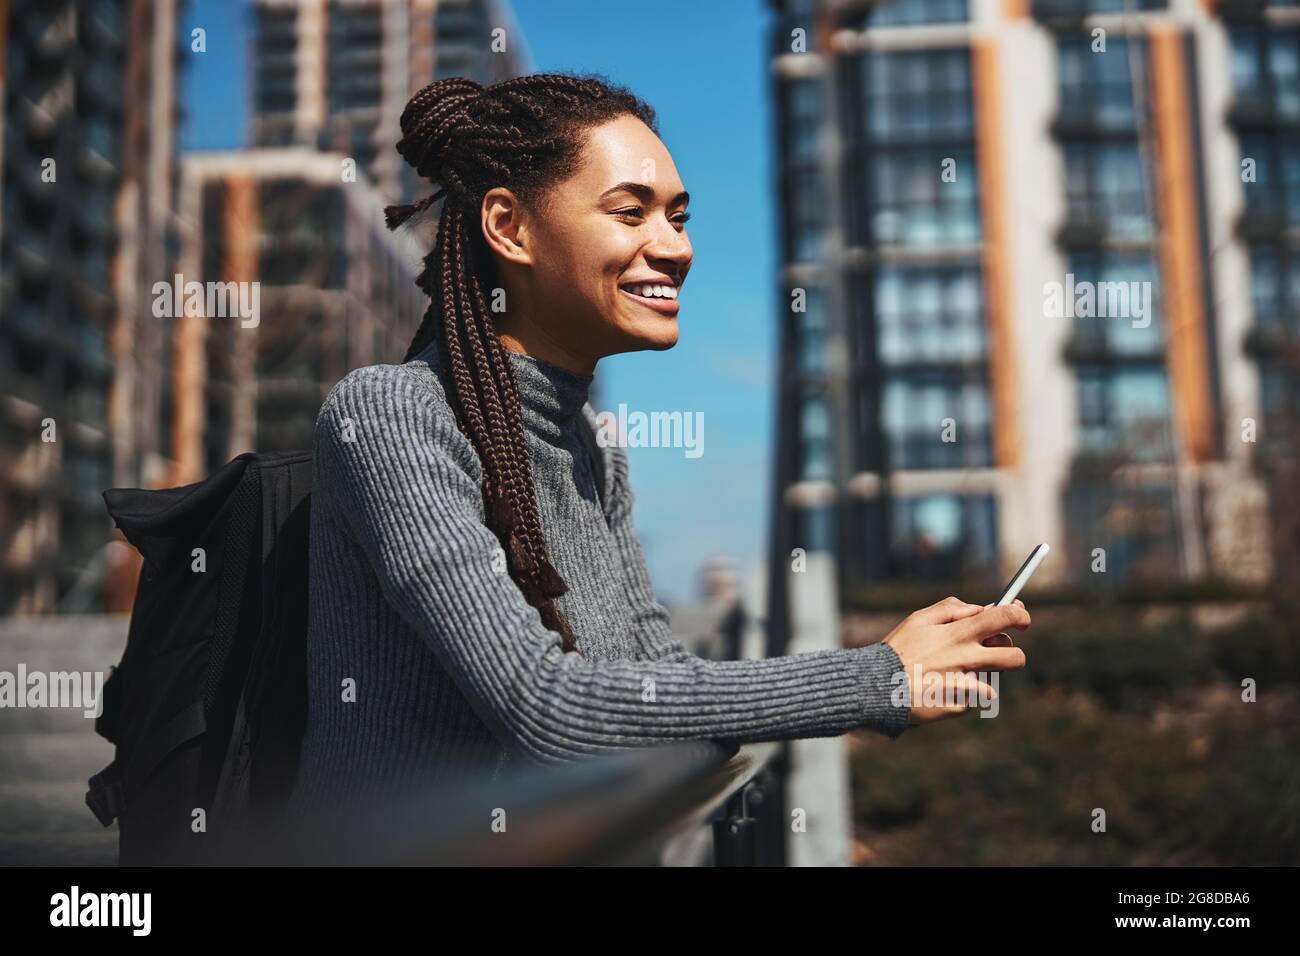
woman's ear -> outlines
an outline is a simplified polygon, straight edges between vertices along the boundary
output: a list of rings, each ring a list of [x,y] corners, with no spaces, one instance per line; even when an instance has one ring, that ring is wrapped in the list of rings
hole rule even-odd
[[[530,237],[522,204],[510,190],[504,187],[494,187],[485,194],[481,211],[482,232],[489,249],[506,261],[521,265],[531,265]]]

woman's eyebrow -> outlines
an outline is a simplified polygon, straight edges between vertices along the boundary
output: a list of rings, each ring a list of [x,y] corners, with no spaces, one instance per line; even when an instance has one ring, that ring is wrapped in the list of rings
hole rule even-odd
[[[632,193],[644,202],[650,203],[654,198],[654,189],[646,184],[630,181],[625,181],[619,183],[603,192],[599,198],[602,199],[616,192],[625,191]],[[689,195],[688,191],[682,191],[673,197],[667,205],[674,206],[679,204],[686,205],[689,201]]]

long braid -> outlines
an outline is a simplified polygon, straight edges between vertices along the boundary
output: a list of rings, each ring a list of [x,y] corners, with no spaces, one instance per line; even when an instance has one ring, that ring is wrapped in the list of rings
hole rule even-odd
[[[398,151],[417,172],[442,188],[414,204],[385,207],[386,221],[391,230],[443,199],[435,243],[416,282],[432,299],[403,361],[411,361],[436,340],[446,358],[457,425],[473,445],[483,466],[482,490],[487,523],[502,545],[511,577],[549,629],[561,634],[564,651],[578,651],[575,634],[554,600],[569,589],[551,563],[541,523],[516,376],[493,325],[487,290],[495,286],[496,271],[477,222],[484,194],[495,185],[509,187],[522,202],[534,203],[576,166],[586,130],[622,115],[633,115],[656,130],[655,111],[632,94],[601,79],[560,74],[537,74],[508,79],[487,88],[463,76],[441,80],[420,89],[403,109]]]

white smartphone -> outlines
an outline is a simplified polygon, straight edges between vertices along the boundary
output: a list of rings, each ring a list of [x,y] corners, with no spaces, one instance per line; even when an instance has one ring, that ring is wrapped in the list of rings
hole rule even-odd
[[[1050,546],[1044,542],[1034,548],[1004,590],[996,605],[1001,606],[1008,605],[1014,601],[1024,586],[1050,550]]]

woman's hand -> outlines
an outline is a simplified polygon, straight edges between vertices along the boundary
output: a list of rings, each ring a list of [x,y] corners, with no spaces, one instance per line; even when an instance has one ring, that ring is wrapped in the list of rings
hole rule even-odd
[[[966,713],[970,706],[955,701],[994,700],[998,695],[977,672],[1016,670],[1025,667],[1026,657],[1005,632],[1011,628],[1023,631],[1030,626],[1030,616],[1020,600],[1005,606],[967,604],[953,596],[909,615],[884,640],[899,656],[911,686],[911,724],[928,723]],[[942,674],[944,689],[943,700],[952,703],[924,705],[926,681],[937,681]]]

